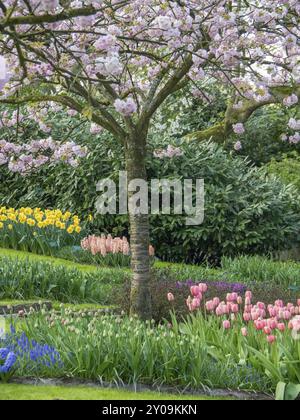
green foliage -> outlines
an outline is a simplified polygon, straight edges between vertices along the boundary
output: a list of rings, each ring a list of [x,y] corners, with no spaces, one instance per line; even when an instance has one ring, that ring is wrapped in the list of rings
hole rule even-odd
[[[290,383],[287,384],[283,382],[279,382],[276,389],[276,400],[283,401],[285,401],[296,400],[297,398],[300,394],[300,384],[296,384]]]
[[[289,287],[293,288],[294,287],[300,289],[300,263],[288,262],[273,261],[270,259],[257,256],[250,257],[248,256],[241,256],[235,259],[223,257],[221,267],[223,271],[229,273],[237,279],[247,282],[251,281],[262,282],[269,282],[277,285],[281,285],[287,288]]]
[[[61,313],[52,317],[52,327],[50,328],[46,316],[35,314],[31,315],[23,327],[29,338],[41,342],[46,342],[57,349],[61,355],[64,365],[59,371],[53,371],[53,376],[70,376],[88,379],[100,379],[110,382],[160,384],[198,389],[203,386],[235,389],[239,387],[251,389],[267,389],[270,385],[270,380],[249,365],[239,366],[236,362],[239,350],[232,354],[233,343],[236,342],[236,334],[227,334],[220,328],[219,319],[212,319],[207,322],[199,316],[190,330],[182,325],[177,325],[176,320],[172,321],[173,329],[166,325],[155,326],[151,321],[146,323],[134,318],[120,317],[106,315],[89,317],[79,317],[68,310],[62,309]],[[67,326],[63,326],[61,320],[68,318],[70,322]]]
[[[296,152],[288,154],[284,154],[279,160],[274,158],[265,166],[266,169],[269,174],[274,175],[281,179],[285,184],[292,184],[296,187],[299,192],[300,188],[300,155]]]
[[[54,265],[47,262],[37,262],[28,260],[4,257],[0,257],[0,299],[26,299],[41,298],[63,302],[76,303],[86,303],[93,302],[101,304],[108,304],[113,302],[114,287],[123,283],[128,279],[130,275],[127,271],[108,269],[100,269],[90,273],[77,270],[58,265]]]
[[[300,224],[299,200],[293,188],[284,185],[278,180],[266,177],[265,172],[248,166],[247,160],[234,157],[212,143],[178,142],[185,156],[172,159],[153,159],[152,154],[153,150],[149,149],[148,170],[148,178],[185,178],[196,179],[203,178],[205,182],[205,220],[201,226],[186,226],[185,217],[171,215],[151,216],[151,241],[156,249],[156,255],[161,259],[173,261],[200,262],[207,257],[211,260],[219,259],[221,255],[236,255],[242,253],[264,253],[268,251],[289,247],[298,241],[298,235]],[[96,182],[108,176],[118,181],[118,171],[124,168],[123,152],[121,146],[117,145],[113,139],[102,137],[93,139],[88,158],[82,161],[82,165],[75,169],[63,166],[43,170],[26,178],[17,176],[3,180],[0,196],[0,203],[11,206],[21,205],[58,208],[75,212],[83,219],[95,211],[96,191]],[[110,233],[115,236],[128,235],[128,217],[121,215],[96,216],[91,233]],[[166,146],[166,141],[160,142],[156,138],[155,148]],[[5,177],[5,170],[1,169],[1,176]]]
[[[243,146],[241,151],[237,152],[238,155],[248,157],[250,161],[259,166],[268,162],[273,158],[280,158],[283,153],[289,153],[295,151],[298,153],[300,152],[300,145],[290,144],[281,140],[281,135],[286,133],[288,121],[290,117],[289,112],[284,108],[277,105],[270,106],[261,108],[255,112],[245,125],[246,129],[246,133],[238,137]],[[233,150],[233,144],[237,141],[237,137],[235,136],[229,138],[226,142],[226,150]]]

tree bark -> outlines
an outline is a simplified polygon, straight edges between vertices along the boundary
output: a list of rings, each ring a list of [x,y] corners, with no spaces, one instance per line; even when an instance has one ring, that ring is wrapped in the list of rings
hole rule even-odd
[[[132,265],[133,276],[131,286],[131,315],[136,315],[143,320],[151,319],[152,313],[151,306],[150,283],[151,278],[150,267],[149,246],[150,242],[149,227],[149,214],[129,214],[130,226],[130,237]],[[125,150],[127,175],[128,177],[128,183],[135,179],[140,179],[147,180],[146,161],[146,142],[147,134],[142,132],[134,134],[127,138]],[[129,200],[133,193],[128,192],[128,198]]]

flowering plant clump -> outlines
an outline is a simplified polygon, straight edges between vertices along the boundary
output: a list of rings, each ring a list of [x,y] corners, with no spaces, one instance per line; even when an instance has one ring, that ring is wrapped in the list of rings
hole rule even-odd
[[[62,246],[72,245],[76,242],[76,238],[82,231],[81,221],[79,217],[69,212],[63,212],[60,210],[43,210],[39,208],[22,208],[18,209],[2,207],[0,209],[0,246],[8,248],[19,249],[43,254],[52,255],[52,250],[56,249]]]
[[[130,260],[131,254],[130,245],[126,237],[121,238],[119,237],[114,238],[110,235],[105,236],[104,234],[100,236],[92,235],[85,238],[81,241],[81,247],[84,251],[88,251],[95,257],[97,257],[97,262],[112,265],[119,265],[123,266],[130,265]],[[149,245],[149,254],[152,258],[155,253],[153,246]]]
[[[248,290],[243,297],[237,292],[227,293],[226,300],[221,301],[220,297],[216,297],[210,300],[205,300],[205,295],[208,290],[208,285],[205,283],[190,286],[190,294],[186,300],[186,304],[190,312],[200,310],[204,310],[206,315],[215,316],[222,319],[222,325],[225,330],[229,330],[239,322],[243,324],[241,328],[241,333],[244,337],[248,335],[248,328],[250,324],[257,331],[263,331],[269,344],[273,343],[278,339],[275,333],[279,334],[284,332],[288,329],[290,329],[294,338],[299,335],[300,340],[300,299],[294,304],[292,303],[284,304],[283,300],[277,299],[274,304],[268,304],[261,302],[253,303],[253,293]],[[168,292],[167,296],[168,302],[175,302],[175,296]]]
[[[12,376],[17,359],[15,353],[11,351],[7,348],[0,348],[0,381],[4,381],[5,382]]]
[[[49,373],[54,369],[61,369],[63,365],[60,354],[52,347],[46,344],[41,344],[34,340],[30,340],[25,333],[18,334],[13,326],[11,326],[10,333],[0,340],[0,346],[6,346],[0,349],[0,362],[5,359],[5,361],[2,367],[0,363],[0,379],[7,381],[15,372],[22,375],[26,375],[45,374]]]

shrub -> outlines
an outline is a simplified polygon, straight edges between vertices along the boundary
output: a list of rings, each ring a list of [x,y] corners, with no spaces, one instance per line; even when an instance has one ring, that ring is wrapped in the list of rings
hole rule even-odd
[[[246,160],[234,157],[212,143],[200,143],[195,141],[188,144],[178,141],[177,145],[182,149],[184,155],[173,159],[154,159],[149,153],[148,168],[149,178],[204,178],[206,195],[204,223],[200,226],[186,226],[184,217],[171,215],[167,216],[151,215],[151,241],[155,247],[157,256],[164,260],[198,263],[207,257],[212,261],[217,260],[223,255],[236,255],[240,253],[262,253],[292,246],[298,239],[300,222],[299,201],[296,193],[292,187],[283,185],[279,180],[268,178],[262,169],[258,170],[249,166]],[[75,169],[64,167],[51,168],[45,173],[41,171],[26,179],[9,176],[3,180],[4,188],[0,196],[0,202],[11,205],[19,200],[23,206],[37,198],[43,208],[51,200],[51,206],[74,211],[84,219],[94,211],[96,198],[96,182],[103,178],[110,177],[117,181],[119,170],[123,169],[122,148],[109,138],[103,138],[91,143],[91,151],[80,167]],[[96,216],[90,231],[93,234],[110,233],[115,236],[129,236],[127,216],[121,215]],[[155,140],[155,148],[165,148],[167,142]],[[14,191],[14,197],[8,191]],[[6,175],[2,168],[2,176]]]
[[[280,159],[276,160],[274,157],[265,167],[269,174],[274,175],[282,180],[286,184],[292,184],[296,187],[299,192],[300,188],[300,156],[296,152],[289,154],[283,155]]]

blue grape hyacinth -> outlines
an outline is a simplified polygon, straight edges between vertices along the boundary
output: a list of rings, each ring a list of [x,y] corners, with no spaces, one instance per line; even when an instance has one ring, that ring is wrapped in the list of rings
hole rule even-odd
[[[0,380],[6,381],[12,374],[14,369],[14,367],[17,361],[17,357],[15,353],[11,351],[7,348],[0,348]]]

